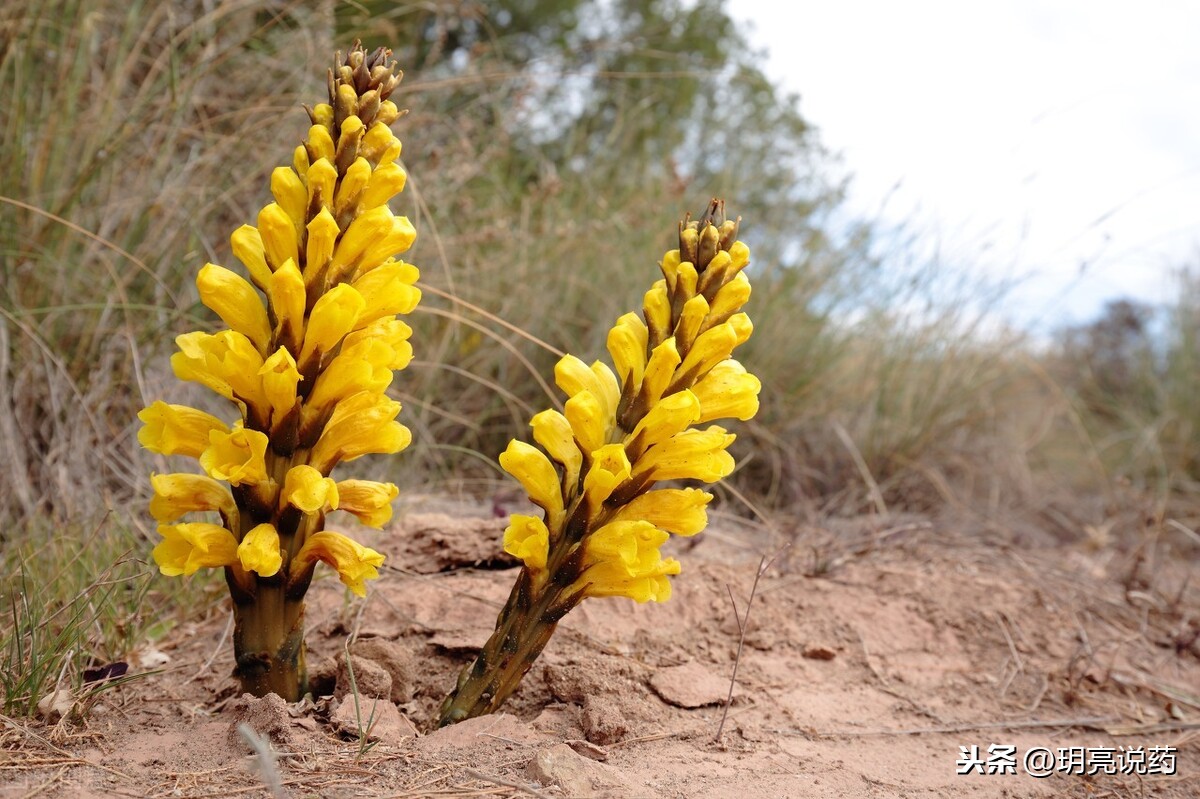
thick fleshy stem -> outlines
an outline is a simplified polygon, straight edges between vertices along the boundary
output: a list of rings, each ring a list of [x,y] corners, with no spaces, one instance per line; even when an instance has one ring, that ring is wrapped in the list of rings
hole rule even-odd
[[[253,602],[235,602],[233,640],[236,660],[235,675],[240,681],[242,691],[258,697],[274,692],[289,702],[298,701],[307,691],[304,634],[304,601],[287,597],[284,585],[264,585],[261,580]]]
[[[456,687],[443,701],[438,722],[439,728],[496,711],[518,686],[552,636],[560,619],[582,600],[582,592],[568,592],[567,587],[553,584],[543,586],[539,592],[528,569],[523,568],[497,621],[496,629],[474,661],[462,670]]]

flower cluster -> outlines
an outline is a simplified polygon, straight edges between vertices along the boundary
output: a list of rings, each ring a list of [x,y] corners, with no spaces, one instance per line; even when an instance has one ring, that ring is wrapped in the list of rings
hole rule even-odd
[[[197,280],[200,298],[228,327],[215,333],[195,332],[179,336],[171,364],[178,379],[200,383],[236,405],[240,415],[230,423],[194,408],[157,401],[142,411],[139,441],[152,452],[196,458],[204,474],[154,474],[151,510],[163,539],[152,553],[164,575],[189,574],[206,567],[224,567],[235,603],[239,673],[264,672],[277,657],[294,660],[303,597],[319,560],[334,568],[352,592],[365,594],[364,580],[376,577],[384,556],[339,533],[324,530],[325,513],[340,509],[377,528],[390,519],[394,484],[329,477],[336,464],[372,453],[395,453],[409,445],[411,433],[395,419],[401,406],[385,394],[394,374],[411,361],[410,328],[395,316],[412,312],[420,299],[417,268],[393,257],[411,247],[416,232],[406,217],[395,217],[386,203],[404,188],[406,173],[396,161],[402,146],[389,127],[401,114],[390,97],[400,80],[386,49],[369,55],[357,46],[329,72],[329,101],[308,110],[311,124],[306,141],[295,149],[292,167],[277,167],[270,178],[273,201],[259,212],[256,226],[244,225],[231,235],[232,248],[250,279],[213,263],[201,268]],[[194,512],[217,512],[221,523],[179,521]],[[252,687],[294,696],[296,689],[263,684]],[[289,604],[283,618],[262,619],[260,615]]]
[[[544,519],[514,514],[505,535],[505,550],[521,559],[539,586],[564,567],[578,571],[565,593],[569,596],[625,596],[641,602],[667,600],[671,592],[668,575],[679,574],[679,562],[661,556],[659,548],[671,534],[692,536],[705,528],[710,494],[695,488],[650,489],[659,481],[685,479],[714,482],[730,474],[735,464],[726,449],[735,437],[717,424],[696,430],[693,426],[724,418],[750,419],[757,411],[760,383],[730,354],[751,335],[752,324],[741,308],[750,296],[750,284],[743,271],[749,260],[749,249],[736,238],[737,222],[712,223],[715,206],[705,220],[681,225],[680,249],[668,252],[660,264],[664,276],[645,295],[642,317],[626,313],[609,332],[607,344],[617,373],[599,360],[590,366],[569,354],[555,368],[556,384],[568,396],[563,413],[547,409],[532,418],[533,437],[542,450],[514,439],[499,459],[503,468],[521,482],[532,501],[544,511]]]
[[[548,410],[533,416],[531,427],[537,447],[514,439],[499,459],[503,468],[520,482],[542,516],[512,515],[504,540],[505,549],[525,565],[491,639],[442,707],[443,724],[494,710],[516,686],[562,616],[586,597],[625,596],[640,602],[667,600],[672,592],[669,577],[680,572],[680,563],[659,550],[671,535],[692,536],[705,528],[710,494],[697,488],[654,488],[662,480],[718,481],[732,472],[735,463],[727,448],[735,437],[719,425],[696,427],[722,418],[750,419],[757,412],[760,383],[731,354],[751,336],[752,323],[741,309],[751,294],[745,271],[750,250],[737,239],[738,222],[715,219],[722,207],[715,200],[704,219],[680,223],[679,249],[667,252],[661,263],[662,276],[645,295],[642,316],[626,313],[609,332],[607,344],[616,371],[599,361],[589,365],[568,354],[555,367],[556,384],[567,396],[563,412]]]

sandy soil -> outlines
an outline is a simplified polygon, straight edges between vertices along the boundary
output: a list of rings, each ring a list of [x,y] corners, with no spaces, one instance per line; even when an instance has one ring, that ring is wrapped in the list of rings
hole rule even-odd
[[[641,606],[622,600],[591,600],[569,617],[504,713],[431,733],[425,729],[448,687],[488,633],[512,579],[511,563],[493,556],[504,523],[494,518],[465,517],[412,511],[376,541],[393,567],[364,603],[348,604],[336,579],[320,579],[309,596],[310,664],[318,689],[341,696],[293,705],[238,697],[229,673],[231,655],[224,613],[177,629],[146,658],[168,659],[162,672],[103,693],[81,719],[7,724],[0,742],[0,796],[241,796],[848,797],[1200,796],[1200,593],[1193,564],[1168,556],[1162,542],[1122,553],[1110,548],[1009,546],[982,541],[946,524],[911,518],[863,519],[776,530],[727,519],[676,552],[685,565],[670,603]],[[1030,747],[1146,748],[1176,747],[1175,775],[1114,774],[1029,776],[1022,763]],[[762,578],[752,607],[733,700],[720,742],[715,740],[740,639],[730,591],[743,611],[761,558],[788,539],[793,541]],[[1015,745],[1016,774],[955,774],[962,747],[978,746],[985,761],[989,745]],[[351,632],[360,704],[356,715],[341,648]],[[359,727],[374,707],[377,724],[363,742]]]

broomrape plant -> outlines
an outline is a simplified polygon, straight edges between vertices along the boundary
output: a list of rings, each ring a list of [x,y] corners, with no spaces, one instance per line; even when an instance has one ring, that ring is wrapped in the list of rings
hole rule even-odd
[[[659,547],[673,534],[691,536],[705,528],[710,494],[696,488],[653,488],[658,481],[685,479],[713,482],[730,474],[735,464],[726,449],[735,438],[720,426],[692,427],[723,418],[750,419],[757,411],[760,382],[730,355],[752,333],[751,321],[740,309],[751,293],[744,271],[750,250],[736,238],[739,222],[716,220],[724,211],[716,200],[701,220],[680,223],[679,249],[667,252],[661,263],[662,276],[645,295],[642,318],[633,313],[619,317],[606,342],[617,374],[599,360],[590,366],[568,354],[555,367],[556,385],[568,396],[563,413],[548,409],[534,416],[530,424],[537,447],[514,439],[500,458],[500,465],[521,483],[532,502],[543,510],[541,517],[513,514],[504,536],[504,549],[524,563],[494,631],[475,661],[463,670],[455,690],[444,701],[438,723],[442,726],[496,710],[514,690],[547,643],[560,619],[587,597],[622,596],[639,601],[667,601],[672,590],[668,576],[680,573],[679,561],[662,557]]]
[[[270,180],[274,200],[259,212],[256,227],[245,225],[232,233],[231,246],[250,278],[210,263],[196,277],[201,300],[229,327],[216,333],[196,332],[180,335],[171,364],[178,379],[200,383],[233,403],[241,415],[231,423],[194,408],[157,401],[139,413],[141,444],[155,453],[196,458],[204,474],[152,474],[153,497],[150,507],[162,539],[152,553],[163,575],[189,575],[201,568],[223,568],[233,601],[236,673],[245,691],[260,697],[272,691],[293,702],[305,693],[304,598],[318,561],[330,565],[354,594],[365,596],[364,580],[377,578],[383,555],[325,527],[326,512],[340,509],[377,528],[389,520],[395,484],[329,477],[335,465],[371,453],[396,453],[410,444],[410,431],[395,420],[401,405],[385,395],[394,373],[411,361],[410,328],[395,316],[412,312],[420,299],[417,268],[392,257],[409,249],[416,233],[407,218],[394,216],[386,203],[404,188],[406,173],[396,161],[402,146],[389,127],[401,114],[389,98],[401,79],[386,48],[369,55],[357,43],[344,59],[339,52],[328,78],[329,101],[307,109],[312,124],[304,144],[295,149],[292,167],[275,168]],[[179,520],[191,513],[216,511],[222,523]]]

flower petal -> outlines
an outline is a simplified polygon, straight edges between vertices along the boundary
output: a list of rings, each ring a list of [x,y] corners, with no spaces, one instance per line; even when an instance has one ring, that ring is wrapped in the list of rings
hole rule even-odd
[[[338,484],[330,478],[325,476],[318,470],[309,465],[302,464],[292,467],[286,474],[280,499],[307,514],[312,514],[339,507],[340,495]]]
[[[207,476],[187,473],[170,474],[152,474],[150,480],[155,494],[149,505],[150,512],[156,521],[163,523],[172,522],[191,512],[219,511],[229,518],[237,516],[237,508],[229,489],[223,484]]]
[[[159,399],[138,413],[138,418],[144,425],[138,433],[139,443],[150,451],[165,455],[184,455],[198,459],[208,446],[210,433],[214,431],[228,432],[229,428],[224,422],[205,412],[187,406],[167,404]]]
[[[377,568],[384,562],[384,555],[372,549],[363,546],[342,534],[330,531],[322,531],[310,535],[295,557],[294,574],[301,574],[318,561],[322,561],[336,570],[341,580],[352,592],[361,597],[366,596],[365,580],[378,578]]]
[[[699,398],[701,414],[696,423],[703,423],[723,418],[734,418],[745,421],[753,417],[757,412],[759,406],[758,395],[761,389],[761,383],[757,377],[748,373],[742,364],[733,359],[727,359],[714,367],[708,374],[694,385],[692,391]]]
[[[278,573],[282,565],[282,559],[279,536],[274,526],[267,522],[256,526],[246,533],[236,550],[238,559],[245,570],[254,572],[263,577],[270,577]]]
[[[336,483],[340,503],[337,507],[354,515],[363,523],[371,527],[380,528],[391,519],[393,511],[391,503],[398,495],[398,488],[395,484],[355,479],[348,479]]]
[[[637,497],[618,510],[612,517],[614,521],[629,521],[642,520],[670,533],[683,536],[690,536],[701,532],[707,525],[706,507],[712,498],[711,494],[696,488],[681,489],[662,489],[650,491]]]
[[[229,433],[213,430],[209,435],[210,446],[199,456],[200,465],[210,477],[227,482],[235,486],[246,484],[255,485],[267,481],[265,455],[269,440],[263,432],[244,428],[239,421]]]
[[[202,303],[216,313],[232,329],[246,336],[254,345],[260,353],[265,353],[271,337],[271,327],[268,321],[267,312],[258,292],[251,283],[235,273],[223,267],[209,263],[200,269],[196,281]]]
[[[160,525],[157,530],[164,538],[151,553],[162,574],[167,576],[190,575],[202,568],[212,568],[230,565],[236,561],[238,542],[231,532],[219,525],[204,523],[185,523],[174,525]]]
[[[549,526],[557,528],[557,524],[563,513],[563,504],[558,475],[551,461],[536,447],[514,439],[499,457],[500,466],[521,483],[531,501],[546,511]]]
[[[571,424],[563,414],[553,410],[546,410],[535,415],[530,423],[535,441],[564,469],[563,484],[568,487],[577,485],[582,462],[582,454],[576,444]]]
[[[532,571],[544,570],[547,563],[549,544],[549,531],[541,519],[527,515],[513,514],[504,535],[504,551],[519,559]]]

